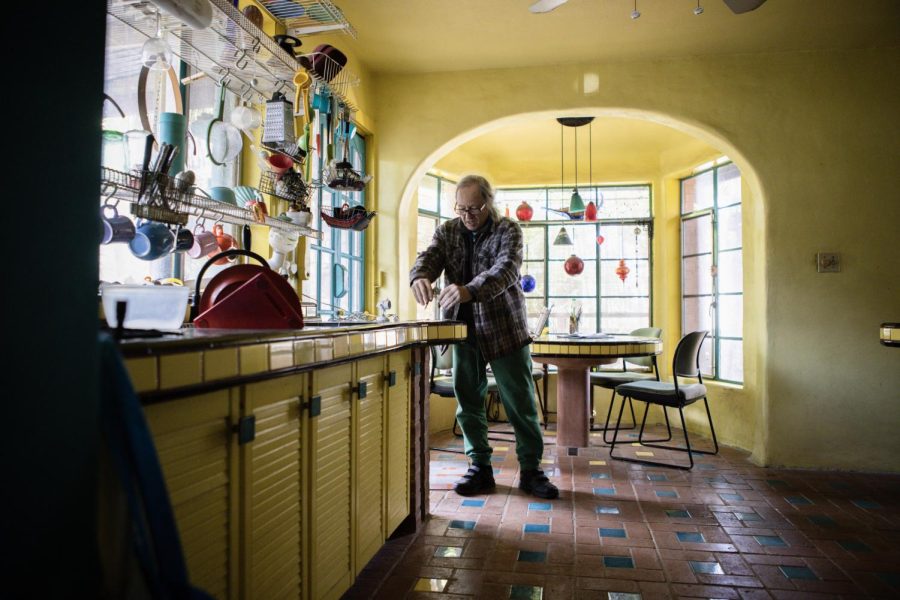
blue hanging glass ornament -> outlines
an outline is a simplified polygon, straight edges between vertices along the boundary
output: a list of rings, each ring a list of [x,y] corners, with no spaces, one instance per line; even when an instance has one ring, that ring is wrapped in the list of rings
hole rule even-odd
[[[536,281],[534,277],[530,274],[526,274],[521,277],[520,283],[524,292],[527,293],[534,291],[536,287]]]

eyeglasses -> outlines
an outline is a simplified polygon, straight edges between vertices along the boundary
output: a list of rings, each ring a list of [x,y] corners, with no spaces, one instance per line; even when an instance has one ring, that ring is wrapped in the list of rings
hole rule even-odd
[[[462,215],[477,216],[485,209],[486,203],[480,206],[476,207],[462,207],[458,205],[454,205],[454,212],[462,217]]]

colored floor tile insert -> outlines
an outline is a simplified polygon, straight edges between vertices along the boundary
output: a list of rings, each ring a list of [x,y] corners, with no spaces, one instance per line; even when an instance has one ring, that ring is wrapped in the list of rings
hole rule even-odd
[[[417,579],[417,580],[413,591],[430,592],[443,592],[448,583],[448,579],[422,578]]]
[[[629,557],[613,556],[603,556],[603,561],[604,567],[613,568],[634,569],[634,564],[633,559]]]
[[[650,481],[658,482],[663,481],[667,481],[668,479],[666,475],[660,474],[648,474],[646,478]]]
[[[853,504],[859,508],[865,509],[869,509],[873,510],[883,508],[880,503],[869,500],[852,500],[852,504]]]
[[[611,474],[607,473],[592,473],[591,476],[592,479],[611,479]]]
[[[804,496],[788,496],[784,499],[789,503],[796,506],[805,505],[810,505],[814,503]]]
[[[590,466],[603,466],[607,465],[607,461],[603,460],[590,460],[589,463]]]
[[[718,562],[698,561],[689,561],[690,568],[694,573],[701,574],[718,575],[725,574],[721,566]]]
[[[785,481],[777,479],[767,479],[766,482],[772,487],[778,489],[784,489],[790,486]]]
[[[784,565],[778,567],[787,579],[806,580],[817,580],[818,578],[812,570],[807,567],[801,566],[783,566]]]
[[[593,495],[615,495],[616,493],[615,488],[607,487],[600,488],[593,488]]]
[[[678,496],[677,491],[657,490],[655,493],[656,496],[662,498],[677,498]]]
[[[843,548],[848,551],[855,552],[871,552],[872,550],[869,546],[862,542],[855,540],[838,540],[838,544]]]
[[[753,512],[734,512],[736,518],[742,521],[759,521],[763,519],[757,513]]]
[[[714,464],[708,463],[695,463],[695,465],[698,469],[705,470],[716,470],[717,468]]]
[[[689,512],[685,510],[677,509],[673,509],[671,510],[666,510],[666,515],[671,518],[692,518]]]
[[[434,555],[435,557],[452,558],[456,558],[461,557],[463,551],[463,547],[449,546],[440,546],[436,548]]]
[[[773,535],[753,535],[754,539],[762,546],[777,547],[787,547],[787,544],[781,537]]]
[[[483,507],[486,501],[482,500],[467,499],[462,501],[461,505],[468,507]]]
[[[627,537],[625,529],[615,528],[599,528],[599,534],[601,537],[620,538],[625,538]]]
[[[520,550],[517,557],[517,561],[522,562],[526,562],[541,563],[546,562],[546,552],[524,550]]]
[[[455,520],[451,520],[449,526],[450,529],[474,530],[476,523],[475,521]]]
[[[681,542],[702,543],[705,541],[703,535],[699,533],[693,532],[676,532],[677,539]]]
[[[637,593],[621,592],[608,592],[607,596],[608,600],[642,600],[642,595]]]
[[[810,522],[816,525],[823,527],[834,527],[838,524],[831,518],[827,516],[821,515],[811,515],[807,517]]]
[[[740,494],[734,493],[720,493],[719,495],[723,500],[730,501],[743,501],[744,497]]]
[[[528,504],[528,511],[552,511],[552,503],[544,503],[532,502]]]
[[[543,596],[543,588],[541,587],[518,585],[513,585],[510,590],[509,599],[512,600],[542,600]]]
[[[612,514],[617,515],[621,513],[618,507],[610,506],[597,506],[595,512],[598,514]]]
[[[524,524],[524,533],[550,533],[550,526],[545,524]]]

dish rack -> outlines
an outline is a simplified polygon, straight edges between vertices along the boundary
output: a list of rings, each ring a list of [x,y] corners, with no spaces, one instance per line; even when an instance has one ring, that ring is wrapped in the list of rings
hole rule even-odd
[[[263,224],[282,231],[297,232],[306,237],[321,239],[321,232],[310,228],[265,215],[260,221],[251,210],[212,199],[198,188],[192,187],[186,190],[176,190],[174,178],[162,173],[128,173],[101,166],[101,194],[109,203],[113,198],[131,203],[131,211],[134,216],[176,225],[186,225],[190,216],[202,217],[212,220],[241,225]]]
[[[315,183],[311,184],[303,180],[302,176],[298,173],[294,173],[295,176],[287,177],[282,176],[280,180],[276,180],[276,174],[270,171],[263,171],[260,177],[259,190],[267,195],[284,200],[292,204],[298,204],[303,208],[307,208],[310,194],[313,187],[317,187]]]

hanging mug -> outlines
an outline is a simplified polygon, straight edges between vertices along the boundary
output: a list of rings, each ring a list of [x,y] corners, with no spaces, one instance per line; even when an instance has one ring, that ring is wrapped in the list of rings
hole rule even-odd
[[[124,215],[119,215],[115,206],[110,204],[107,204],[101,207],[101,218],[103,230],[100,243],[105,244],[130,242],[135,236],[136,231],[133,223],[129,217]],[[107,216],[107,211],[111,211],[111,216]]]
[[[190,249],[187,250],[187,255],[193,259],[198,259],[206,257],[208,255],[218,253],[218,245],[216,236],[213,232],[205,230],[204,225],[197,225],[194,230],[193,235],[193,243]]]

